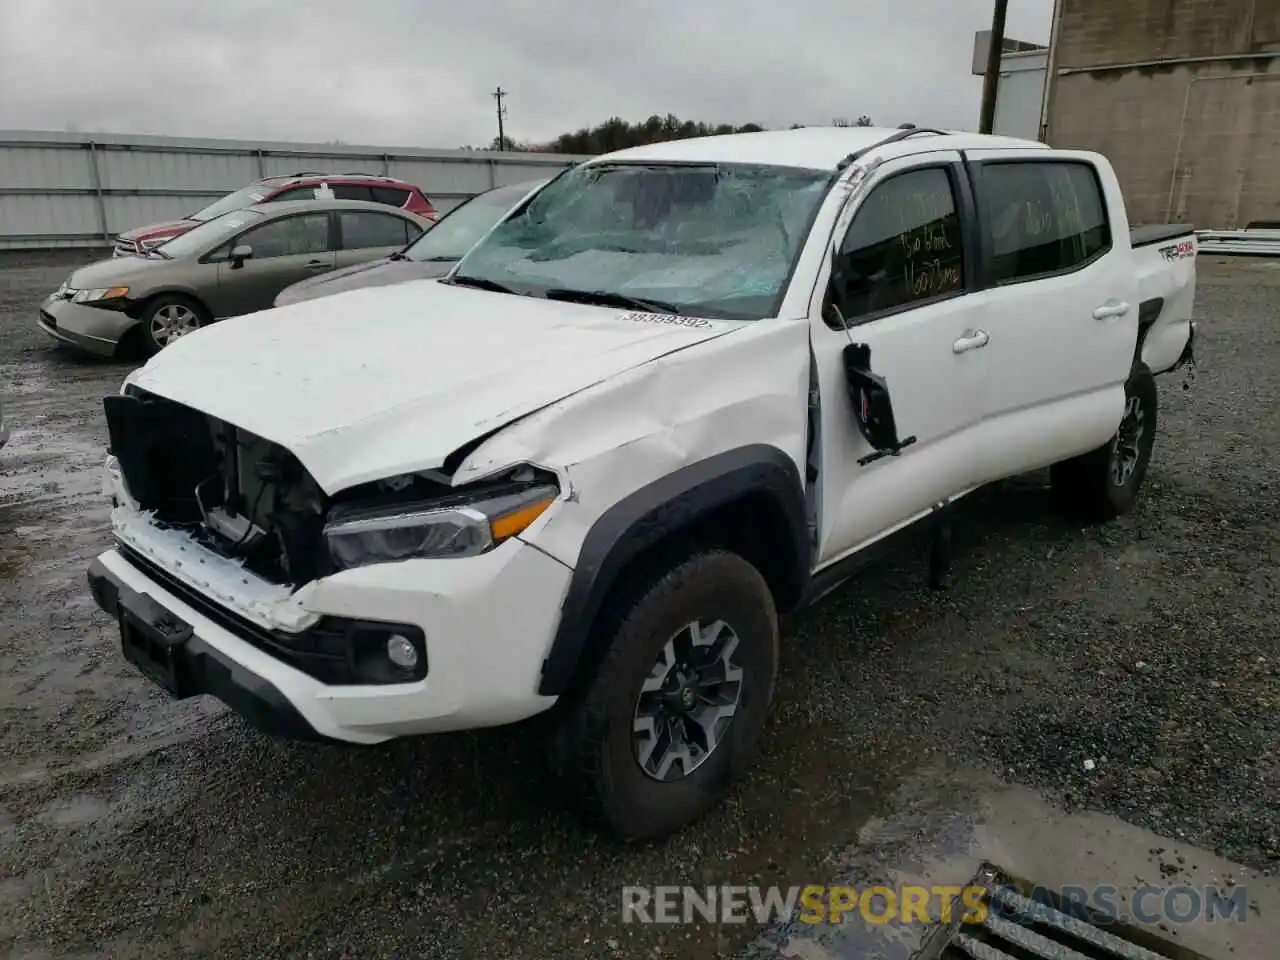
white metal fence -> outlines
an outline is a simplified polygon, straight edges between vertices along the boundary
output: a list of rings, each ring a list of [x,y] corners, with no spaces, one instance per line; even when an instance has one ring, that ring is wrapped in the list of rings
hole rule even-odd
[[[549,177],[586,157],[487,151],[461,151],[277,142],[261,143],[230,140],[0,130],[0,250],[109,246],[113,235],[141,225],[179,219],[223,195],[262,177],[300,172],[367,173],[397,177],[421,187],[441,214],[469,197],[493,187]]]

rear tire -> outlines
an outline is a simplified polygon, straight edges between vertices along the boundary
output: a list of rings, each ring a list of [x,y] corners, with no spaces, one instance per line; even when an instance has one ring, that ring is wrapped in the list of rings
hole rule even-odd
[[[202,304],[192,298],[176,294],[163,294],[151,300],[142,312],[139,341],[145,354],[150,357],[175,340],[205,325],[209,320],[208,312]]]
[[[1071,515],[1090,522],[1103,522],[1127,513],[1133,508],[1152,457],[1158,418],[1158,395],[1154,376],[1145,363],[1137,363],[1125,385],[1126,405],[1124,415],[1115,435],[1107,443],[1092,451],[1054,465],[1051,469],[1052,488],[1061,506]]]
[[[691,823],[715,806],[754,755],[772,696],[778,661],[778,629],[774,600],[760,572],[737,554],[707,549],[654,572],[637,588],[616,594],[603,611],[597,626],[609,636],[606,652],[585,679],[557,705],[558,719],[551,746],[552,765],[567,789],[569,801],[585,819],[625,839],[652,839],[668,835]]]

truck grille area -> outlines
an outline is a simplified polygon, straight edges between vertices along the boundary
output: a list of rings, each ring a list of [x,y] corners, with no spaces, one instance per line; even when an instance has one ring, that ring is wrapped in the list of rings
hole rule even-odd
[[[240,560],[251,572],[273,583],[300,586],[328,572],[321,538],[327,499],[297,460],[284,448],[178,403],[130,387],[126,394],[104,398],[111,453],[118,459],[126,488],[143,511],[152,511],[157,525],[181,529],[218,554]]]
[[[422,680],[427,674],[425,639],[420,629],[410,626],[325,617],[306,631],[287,633],[266,629],[224,608],[125,545],[119,544],[116,549],[126,561],[206,618],[233,635],[324,684],[337,686],[402,683]],[[418,663],[413,670],[398,670],[385,661],[384,652],[387,638],[395,634],[406,636],[419,653]]]

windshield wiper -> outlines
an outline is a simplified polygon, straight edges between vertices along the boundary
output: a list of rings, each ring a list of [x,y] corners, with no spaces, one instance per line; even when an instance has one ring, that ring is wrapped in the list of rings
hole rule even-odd
[[[478,289],[510,294],[518,294],[515,290],[500,283],[486,278],[464,275],[455,275],[450,280],[442,281],[452,285],[468,286]]]
[[[568,288],[550,288],[544,291],[544,297],[548,299],[603,306],[611,306],[636,309],[654,313],[662,313],[680,316],[684,314],[674,305],[663,301],[636,297],[615,292],[598,290],[594,291]]]
[[[435,255],[422,258],[420,258],[418,262],[456,262],[461,258],[457,256],[447,255]]]

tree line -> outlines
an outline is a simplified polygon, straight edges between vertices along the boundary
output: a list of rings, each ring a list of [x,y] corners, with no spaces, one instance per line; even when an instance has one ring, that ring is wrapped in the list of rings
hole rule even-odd
[[[508,136],[501,144],[496,136],[490,144],[482,148],[467,146],[462,149],[482,149],[564,154],[595,155],[646,144],[706,136],[763,131],[765,127],[755,123],[737,125],[725,123],[713,124],[702,121],[681,120],[671,113],[664,116],[654,115],[641,122],[632,123],[618,117],[613,117],[595,126],[561,134],[547,143],[521,143]],[[854,120],[836,119],[831,122],[835,126],[872,126],[870,116],[863,115]],[[799,129],[806,125],[795,123],[790,129]]]

